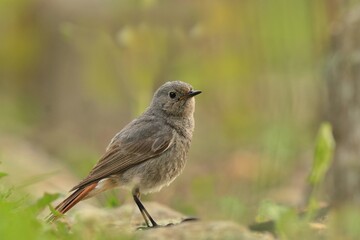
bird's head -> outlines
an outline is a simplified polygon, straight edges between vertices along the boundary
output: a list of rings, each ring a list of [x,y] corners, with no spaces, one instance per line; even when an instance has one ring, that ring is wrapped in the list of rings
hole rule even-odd
[[[184,82],[178,81],[170,81],[172,82],[167,82],[160,87],[155,93],[152,100],[151,108],[158,109],[168,116],[183,117],[192,116],[194,112],[195,108],[195,101],[194,96],[195,96],[201,93],[202,91],[194,90],[190,84]]]

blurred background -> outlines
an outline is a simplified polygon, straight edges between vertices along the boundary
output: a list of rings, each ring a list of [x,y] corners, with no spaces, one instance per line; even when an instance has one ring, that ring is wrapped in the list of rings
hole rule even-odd
[[[55,0],[0,0],[0,134],[2,146],[20,152],[19,141],[33,154],[24,154],[22,166],[36,168],[38,156],[34,151],[52,157],[48,167],[42,170],[42,181],[47,181],[65,167],[78,179],[84,177],[102,154],[113,135],[147,107],[156,88],[168,80],[183,80],[204,92],[197,97],[195,133],[186,169],[173,184],[159,193],[146,196],[145,199],[161,202],[185,213],[207,219],[232,219],[244,223],[252,222],[261,202],[267,199],[297,207],[303,202],[307,176],[312,163],[316,133],[322,120],[333,121],[337,131],[336,119],[343,116],[340,110],[336,112],[329,111],[334,105],[328,103],[339,89],[334,84],[342,77],[342,63],[338,75],[331,72],[335,54],[338,49],[352,52],[345,47],[357,42],[341,40],[342,32],[336,23],[358,23],[355,17],[342,21],[345,12],[355,8],[357,1],[293,1],[279,0],[267,1],[251,0],[235,1],[141,0],[137,1]],[[107,194],[99,201],[105,205],[118,199],[119,204],[131,200],[130,194],[122,190]],[[19,180],[19,172],[8,172],[10,178]],[[3,153],[1,160],[4,164],[8,161]],[[70,183],[63,191],[72,188]],[[53,189],[41,189],[49,193]]]

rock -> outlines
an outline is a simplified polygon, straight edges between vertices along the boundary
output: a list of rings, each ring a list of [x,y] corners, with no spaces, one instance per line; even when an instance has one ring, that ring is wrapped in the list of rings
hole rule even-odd
[[[244,227],[236,223],[229,221],[197,221],[193,222],[189,222],[183,223],[169,227],[158,228],[136,232],[136,235],[141,239],[152,239],[156,240],[169,239],[227,239],[252,240],[269,240],[273,239],[269,234],[263,234],[253,233],[248,230]]]
[[[274,238],[269,234],[262,234],[251,232],[245,227],[237,223],[229,221],[215,221],[199,220],[183,222],[181,221],[188,217],[184,215],[158,203],[152,202],[145,202],[144,204],[157,223],[164,226],[170,223],[175,224],[166,227],[148,228],[144,227],[144,222],[142,217],[135,204],[126,204],[117,208],[113,209],[89,208],[79,209],[72,214],[70,218],[72,222],[81,222],[88,226],[94,226],[105,228],[107,233],[111,232],[110,234],[114,236],[121,235],[128,235],[141,239],[153,239],[157,240],[168,239],[226,239],[253,240],[273,240]],[[144,228],[138,229],[143,226]]]

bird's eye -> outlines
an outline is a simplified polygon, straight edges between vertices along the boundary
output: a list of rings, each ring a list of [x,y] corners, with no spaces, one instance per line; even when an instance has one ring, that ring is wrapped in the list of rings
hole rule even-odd
[[[170,92],[169,95],[170,99],[171,97],[172,99],[176,97],[176,93],[174,92]]]

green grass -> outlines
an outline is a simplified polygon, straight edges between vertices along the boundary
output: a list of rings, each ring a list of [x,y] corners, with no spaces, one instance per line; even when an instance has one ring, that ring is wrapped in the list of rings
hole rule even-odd
[[[1,185],[0,190],[0,233],[1,239],[7,240],[30,239],[44,240],[59,239],[133,239],[133,236],[121,235],[114,236],[114,234],[106,231],[101,227],[88,226],[87,224],[81,222],[75,223],[71,227],[66,223],[62,221],[58,221],[54,223],[47,223],[44,218],[40,217],[39,216],[41,212],[50,212],[51,203],[59,197],[59,194],[50,194],[46,193],[40,198],[36,200],[32,199],[28,194],[22,192],[17,188],[5,185]],[[0,177],[6,177],[6,173],[0,173]]]

